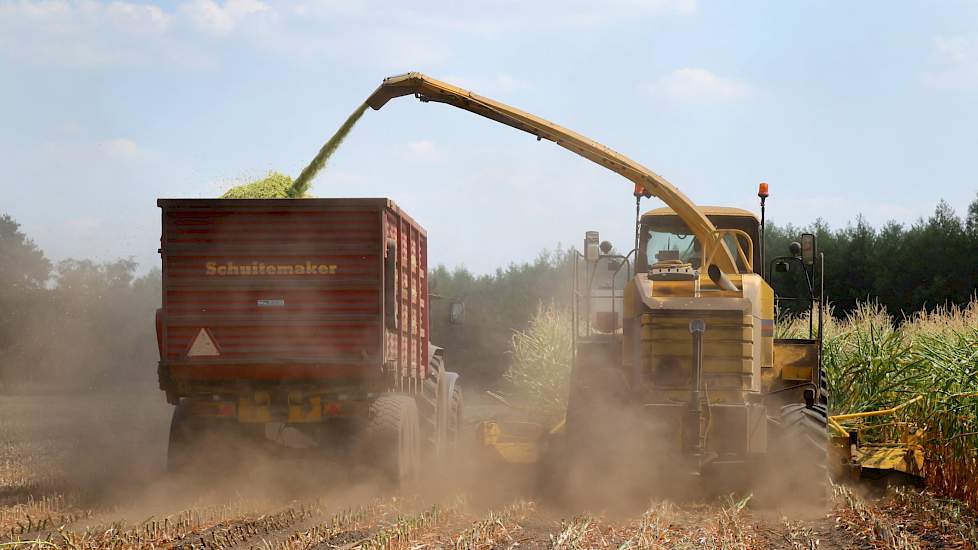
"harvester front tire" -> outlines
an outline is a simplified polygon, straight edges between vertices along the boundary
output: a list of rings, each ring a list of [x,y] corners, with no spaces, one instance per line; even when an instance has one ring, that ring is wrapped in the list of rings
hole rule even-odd
[[[418,481],[421,469],[421,435],[417,402],[411,396],[392,394],[382,396],[375,400],[370,407],[367,431],[368,451],[374,464],[378,465],[387,475],[389,480],[404,489],[409,487]]]
[[[790,404],[782,407],[780,413],[780,424],[776,455],[780,457],[777,466],[786,477],[787,494],[802,504],[806,503],[821,506],[827,502],[829,488],[828,465],[828,444],[827,411],[825,406],[818,404],[808,408],[805,404]]]
[[[418,398],[419,411],[421,415],[422,435],[424,439],[423,450],[426,454],[425,459],[437,458],[437,449],[438,413],[437,409],[438,397],[438,375],[436,373],[424,380],[421,393]],[[463,401],[461,383],[455,382],[452,387],[452,391],[448,401],[449,405],[447,414],[446,439],[444,443],[446,448],[444,459],[450,463],[458,459],[460,455],[461,435],[463,428]]]
[[[456,382],[450,399],[449,418],[447,429],[448,460],[452,462],[457,461],[461,458],[461,451],[460,447],[462,439],[461,434],[463,427],[464,418],[463,409],[463,396],[461,386]]]

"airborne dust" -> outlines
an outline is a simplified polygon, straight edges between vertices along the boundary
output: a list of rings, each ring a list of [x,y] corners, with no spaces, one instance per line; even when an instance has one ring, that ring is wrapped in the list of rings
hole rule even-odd
[[[830,517],[822,509],[801,522],[774,515],[750,515],[750,493],[707,496],[701,481],[689,482],[682,465],[668,458],[666,438],[641,427],[641,422],[606,403],[594,409],[608,428],[583,446],[540,434],[540,464],[515,466],[503,463],[477,441],[478,421],[511,414],[476,388],[467,388],[470,409],[457,462],[449,470],[428,463],[420,485],[399,490],[369,468],[347,457],[300,456],[232,445],[210,449],[190,474],[173,475],[164,471],[171,408],[155,385],[155,339],[152,335],[152,308],[139,308],[140,318],[116,322],[147,325],[131,346],[139,350],[126,362],[109,353],[99,358],[84,356],[84,350],[104,348],[114,331],[80,324],[74,337],[47,344],[65,351],[56,355],[67,374],[50,388],[38,383],[0,398],[0,432],[4,440],[0,510],[0,533],[9,528],[8,540],[51,537],[56,543],[88,541],[75,547],[96,548],[202,547],[287,549],[324,547],[419,548],[541,548],[796,547],[849,548],[841,529],[860,530],[861,522],[876,521],[877,539],[897,529],[895,523],[849,492],[842,491],[845,506]],[[305,197],[312,181],[366,110],[365,103],[355,111],[294,180],[276,173],[259,182],[272,186],[272,196]],[[243,188],[230,191],[228,196],[243,197],[258,190]]]

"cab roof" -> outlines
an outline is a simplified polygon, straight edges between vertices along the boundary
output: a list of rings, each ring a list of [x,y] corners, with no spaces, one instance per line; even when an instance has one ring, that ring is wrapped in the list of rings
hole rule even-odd
[[[759,218],[753,212],[735,207],[711,206],[697,206],[697,208],[707,216],[727,216],[750,217],[759,222]],[[670,216],[676,214],[670,207],[661,207],[645,212],[641,218],[660,216]]]

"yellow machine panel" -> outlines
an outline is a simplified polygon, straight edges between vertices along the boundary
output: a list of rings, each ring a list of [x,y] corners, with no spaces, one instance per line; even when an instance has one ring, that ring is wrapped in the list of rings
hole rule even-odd
[[[660,388],[688,388],[690,374],[692,370],[690,320],[694,318],[704,320],[708,328],[703,337],[703,374],[706,386],[718,401],[743,401],[743,391],[750,390],[753,367],[753,316],[736,310],[716,311],[661,310],[641,316],[642,362],[656,386]]]
[[[800,340],[775,340],[774,349],[775,372],[780,374],[781,379],[789,381],[805,381],[812,380],[813,370],[818,368],[818,341]]]

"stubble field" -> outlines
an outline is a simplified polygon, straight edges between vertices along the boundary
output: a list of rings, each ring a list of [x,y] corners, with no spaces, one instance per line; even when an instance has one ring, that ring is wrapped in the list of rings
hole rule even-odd
[[[130,550],[165,548],[294,550],[342,548],[424,549],[595,548],[975,548],[976,523],[962,508],[909,487],[871,495],[865,488],[835,487],[830,509],[793,513],[755,507],[750,498],[729,497],[703,502],[672,502],[650,499],[648,506],[625,513],[550,501],[512,481],[505,470],[483,471],[480,480],[447,484],[415,494],[400,494],[373,482],[370,475],[323,464],[285,460],[248,464],[245,456],[238,472],[178,479],[163,472],[169,407],[149,391],[119,391],[84,398],[59,395],[7,396],[0,398],[0,534],[6,547]]]

